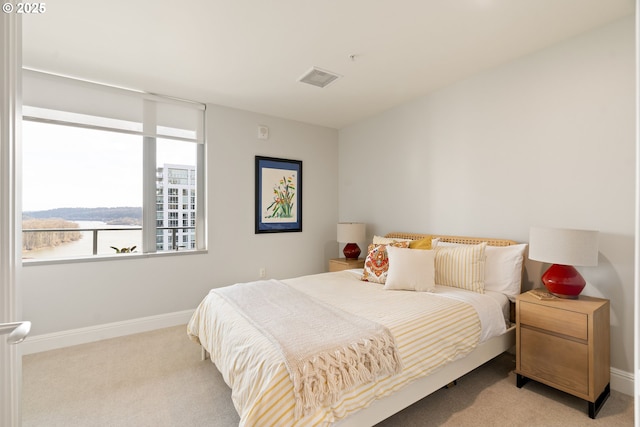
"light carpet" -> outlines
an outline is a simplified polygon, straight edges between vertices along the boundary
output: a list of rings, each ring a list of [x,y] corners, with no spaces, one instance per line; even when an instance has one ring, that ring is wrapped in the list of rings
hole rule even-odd
[[[186,337],[186,326],[180,326],[25,356],[23,360],[23,426],[69,427],[78,426],[203,426],[227,427],[238,426],[239,420],[231,400],[231,392],[212,363],[200,361],[200,348]],[[379,424],[378,427],[445,426],[546,426],[634,426],[633,398],[614,391],[594,421],[586,415],[587,405],[584,401],[535,382],[529,382],[521,390],[515,386],[515,356],[505,353],[459,379],[456,387],[440,390]]]

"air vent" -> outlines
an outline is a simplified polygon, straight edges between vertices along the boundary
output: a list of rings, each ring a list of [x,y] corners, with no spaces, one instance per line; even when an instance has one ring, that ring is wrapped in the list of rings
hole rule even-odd
[[[313,67],[302,76],[298,80],[298,81],[319,87],[323,88],[330,84],[342,76],[335,73],[315,67]]]

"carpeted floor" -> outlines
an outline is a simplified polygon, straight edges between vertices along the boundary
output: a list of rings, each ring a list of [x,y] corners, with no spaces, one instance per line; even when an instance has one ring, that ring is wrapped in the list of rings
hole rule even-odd
[[[158,426],[205,426],[226,427],[237,426],[239,421],[231,400],[231,393],[213,363],[200,361],[200,348],[186,338],[186,326],[181,326],[30,355],[24,357],[23,426],[69,427],[78,426]],[[586,416],[587,404],[582,400],[531,381],[519,390],[515,385],[515,356],[505,353],[460,379],[456,387],[440,390],[381,423],[378,427],[445,426],[595,426],[633,426],[633,398],[613,391],[595,421]]]

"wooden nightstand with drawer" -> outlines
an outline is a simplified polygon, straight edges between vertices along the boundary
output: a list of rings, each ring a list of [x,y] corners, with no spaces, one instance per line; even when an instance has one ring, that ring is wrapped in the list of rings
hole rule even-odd
[[[338,258],[330,259],[329,264],[329,272],[343,271],[344,270],[350,269],[363,268],[364,264],[364,259],[354,259]]]
[[[590,417],[594,418],[610,394],[610,309],[608,300],[582,296],[577,299],[566,299],[558,298],[546,300],[539,299],[530,293],[523,293],[516,300],[516,363],[517,385],[520,389],[530,378],[588,401],[588,412]]]

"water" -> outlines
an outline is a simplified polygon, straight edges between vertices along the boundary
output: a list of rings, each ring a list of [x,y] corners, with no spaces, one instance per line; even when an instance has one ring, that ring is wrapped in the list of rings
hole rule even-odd
[[[112,246],[120,248],[125,247],[137,246],[136,251],[140,252],[142,247],[142,230],[104,231],[102,229],[109,230],[115,228],[132,228],[137,226],[111,225],[97,221],[72,221],[78,224],[80,229],[91,228],[96,228],[101,229],[98,233],[98,255],[114,254],[115,250],[110,247]],[[93,231],[83,231],[81,239],[73,242],[67,242],[55,247],[42,248],[30,251],[23,251],[23,259],[37,259],[70,258],[93,256]]]

